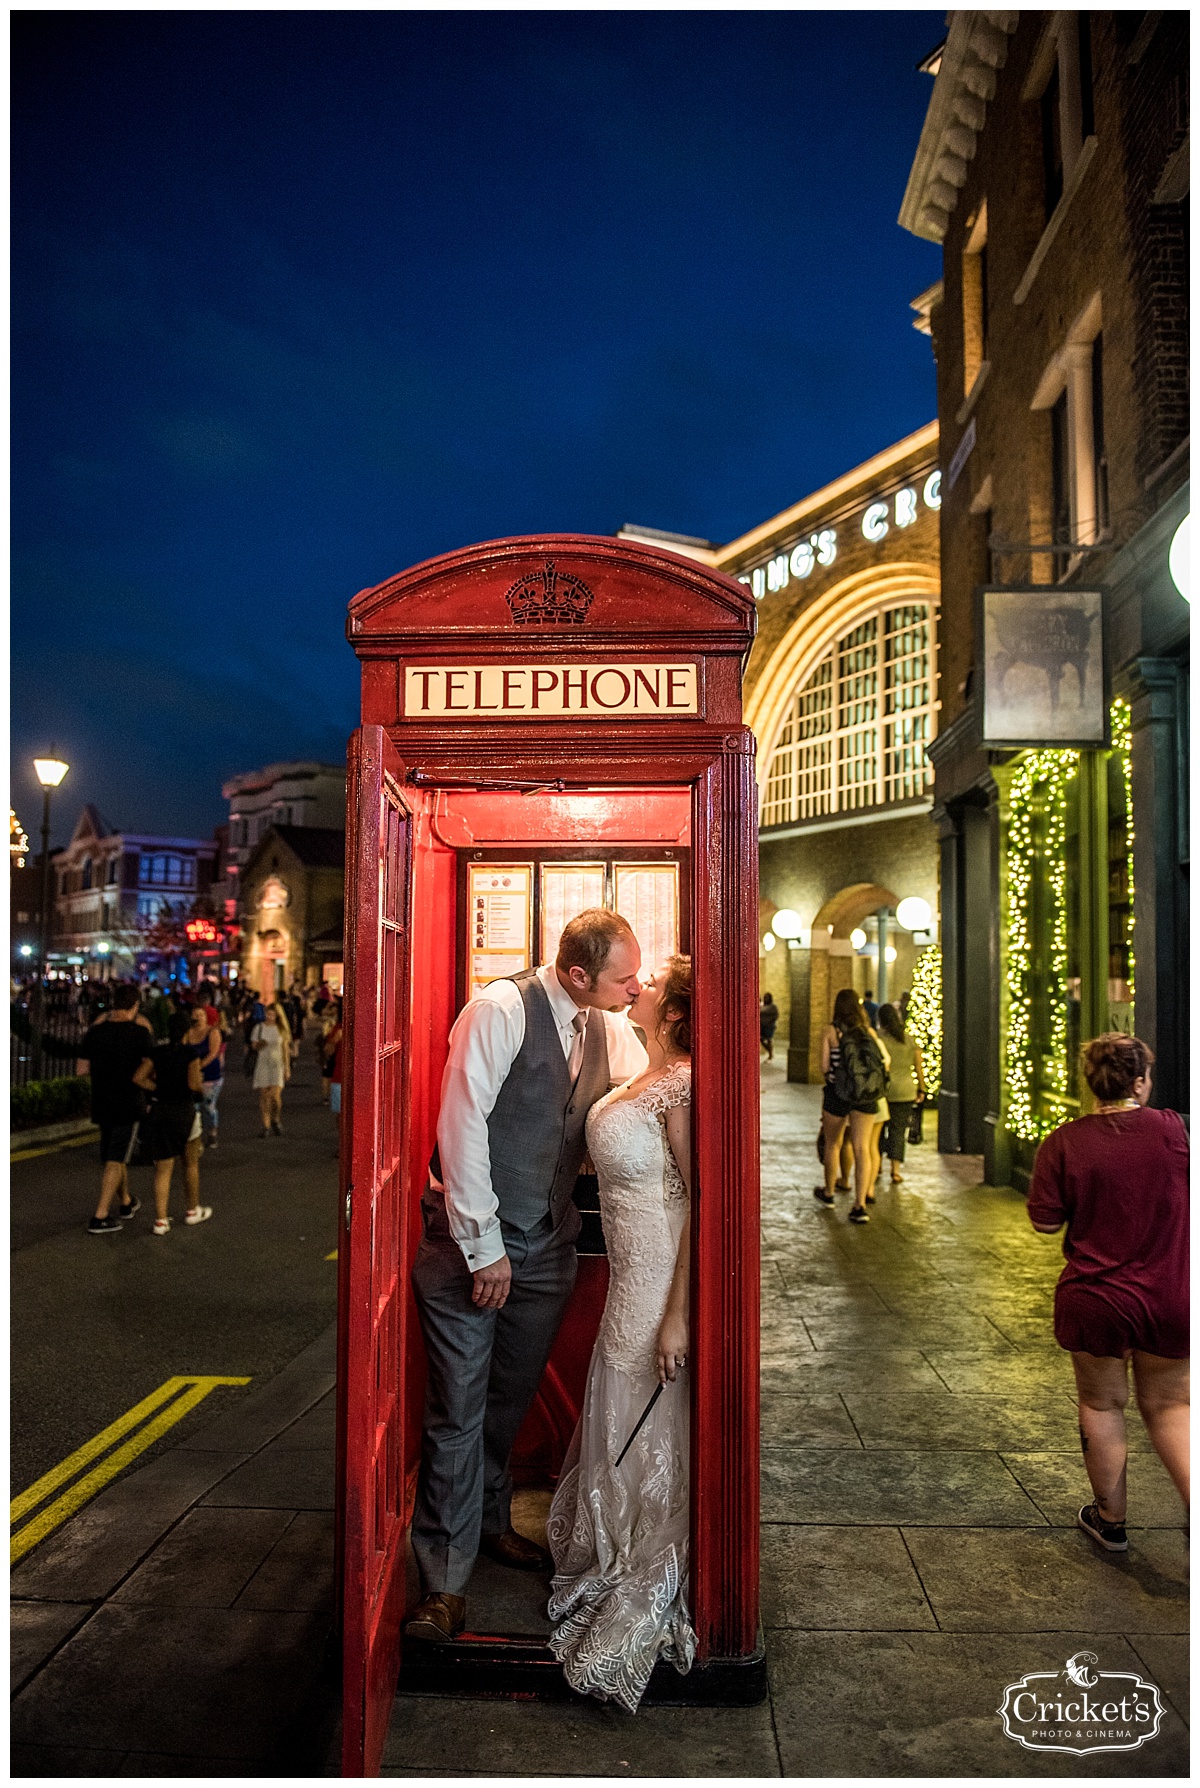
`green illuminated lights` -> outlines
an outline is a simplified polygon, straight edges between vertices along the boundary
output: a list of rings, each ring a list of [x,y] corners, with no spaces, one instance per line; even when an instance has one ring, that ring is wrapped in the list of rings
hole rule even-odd
[[[1011,781],[1007,849],[1007,882],[1001,920],[1005,939],[1005,977],[1008,1011],[1003,1070],[1006,1127],[1013,1134],[1034,1143],[1062,1123],[1068,1083],[1067,1044],[1067,977],[1066,826],[1069,791],[1078,771],[1079,752],[1043,750],[1027,753],[1018,766]],[[1044,1059],[1043,1099],[1038,1101],[1033,1036],[1034,941],[1032,936],[1034,875],[1041,864],[1049,897],[1047,965],[1043,985],[1050,1015],[1049,1046]]]
[[[929,945],[918,953],[913,973],[907,1015],[907,1025],[920,1047],[927,1100],[934,1101],[940,1089],[942,1021],[942,967],[940,945]]]
[[[1132,790],[1131,709],[1125,700],[1118,698],[1112,704],[1110,711],[1112,750],[1120,759],[1125,803],[1126,876],[1126,898],[1128,902],[1127,935],[1127,979],[1130,1003],[1135,999],[1134,905],[1134,823]]]
[[[1027,752],[1012,772],[1006,833],[1006,875],[1002,880],[1001,901],[1006,1017],[1002,1070],[1005,1126],[1011,1134],[1035,1144],[1073,1113],[1068,1101],[1068,917],[1066,840],[1069,804],[1080,763],[1079,751],[1046,749]],[[1133,833],[1130,708],[1124,700],[1116,700],[1110,710],[1112,750],[1120,758],[1125,800],[1127,881],[1130,905],[1129,985],[1132,998],[1134,959],[1132,945]],[[1048,1020],[1043,1044],[1034,1044],[1035,999]],[[1034,900],[1039,886],[1043,899]]]

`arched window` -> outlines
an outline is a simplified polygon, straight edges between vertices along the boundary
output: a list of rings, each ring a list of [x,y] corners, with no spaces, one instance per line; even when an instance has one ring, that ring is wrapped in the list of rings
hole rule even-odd
[[[929,603],[892,604],[861,617],[852,629],[830,645],[828,652],[797,691],[768,762],[762,825],[767,827],[923,797],[932,786],[933,774],[924,752],[935,733],[934,662],[934,615]]]
[[[93,864],[90,856],[85,856],[82,861],[80,886],[82,890],[90,890],[93,885]]]

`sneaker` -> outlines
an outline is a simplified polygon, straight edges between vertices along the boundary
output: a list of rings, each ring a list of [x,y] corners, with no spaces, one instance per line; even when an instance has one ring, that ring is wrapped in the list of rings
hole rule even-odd
[[[271,1127],[273,1135],[280,1136],[283,1134],[281,1124],[277,1122],[273,1122]]]
[[[165,1236],[169,1233],[171,1226],[171,1219],[168,1217],[164,1218],[156,1218],[153,1225],[152,1232],[154,1236],[159,1237]]]
[[[1123,1524],[1107,1523],[1100,1518],[1097,1503],[1080,1508],[1077,1518],[1078,1526],[1104,1549],[1111,1552],[1124,1552],[1128,1550],[1127,1530]]]
[[[856,1224],[867,1224],[870,1220],[869,1215],[864,1207],[855,1205],[848,1214],[848,1222]]]
[[[835,1199],[832,1193],[827,1192],[824,1185],[813,1187],[813,1197],[823,1204],[828,1206],[835,1204]]]
[[[87,1227],[90,1234],[113,1234],[121,1232],[122,1226],[120,1218],[113,1214],[103,1217],[93,1216]]]
[[[211,1218],[213,1213],[212,1207],[198,1206],[184,1212],[186,1214],[184,1220],[187,1225],[192,1226],[199,1224]]]
[[[130,1220],[141,1207],[141,1202],[135,1195],[128,1204],[122,1205],[119,1209],[119,1217],[123,1220]]]

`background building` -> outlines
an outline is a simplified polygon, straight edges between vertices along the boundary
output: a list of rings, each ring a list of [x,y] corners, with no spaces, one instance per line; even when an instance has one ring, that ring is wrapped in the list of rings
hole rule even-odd
[[[337,992],[342,983],[345,833],[343,829],[272,825],[248,855],[240,875],[239,915],[242,937],[240,980],[261,992],[287,988],[295,982],[315,987],[325,980]]]
[[[141,835],[114,831],[90,803],[82,810],[67,848],[52,854],[54,903],[48,960],[50,968],[84,968],[92,978],[128,975],[158,966],[154,958],[168,954],[147,944],[147,931],[167,913],[182,915],[209,896],[218,849],[216,841]]]
[[[943,246],[943,287],[925,295],[937,364],[942,463],[943,724],[932,752],[941,847],[945,1050],[939,1132],[944,1149],[985,1150],[988,1180],[1024,1184],[1039,1137],[1080,1110],[1079,1041],[1108,1028],[1134,1028],[1157,1052],[1155,1100],[1187,1107],[1187,604],[1171,574],[1171,553],[1189,510],[1187,324],[1188,14],[1140,12],[953,13],[900,217],[906,228]],[[1096,697],[1107,735],[1078,749],[994,749],[985,744],[983,694],[1001,679],[999,660],[981,655],[981,589],[1030,592],[1047,616],[1066,616],[1082,591],[1102,593],[1106,680]],[[1027,657],[1017,673],[1035,681],[1039,667]]]
[[[272,825],[345,830],[345,767],[313,761],[288,761],[237,774],[223,783],[222,792],[229,805],[226,875],[229,886],[221,892],[228,896],[236,895],[236,881],[242,867]]]
[[[819,1043],[838,986],[852,985],[894,998],[910,986],[918,953],[937,939],[937,843],[931,823],[932,775],[925,753],[938,728],[937,663],[940,481],[937,424],[930,424],[723,547],[629,526],[621,532],[708,562],[750,586],[759,604],[759,632],[745,676],[745,713],[757,737],[760,793],[760,978],[781,1008],[780,1036],[788,1039],[788,1077],[803,1081],[820,1080]],[[896,908],[905,898],[922,900],[931,924],[915,934],[897,923]],[[796,934],[789,940],[775,936],[771,919],[786,914],[781,927]]]

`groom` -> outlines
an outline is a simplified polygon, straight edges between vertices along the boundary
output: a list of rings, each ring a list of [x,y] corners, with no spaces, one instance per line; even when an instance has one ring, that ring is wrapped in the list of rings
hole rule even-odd
[[[445,1642],[466,1624],[465,1593],[478,1552],[521,1570],[549,1569],[549,1555],[511,1528],[509,1459],[517,1434],[537,1389],[576,1279],[579,1217],[571,1195],[585,1151],[584,1125],[588,1111],[610,1088],[641,1071],[648,1060],[625,1015],[639,994],[640,949],[629,923],[613,912],[594,907],[564,927],[555,964],[489,984],[465,1006],[451,1030],[430,1183],[422,1199],[424,1230],[412,1277],[428,1362],[422,1460],[411,1532],[423,1596],[404,1628],[409,1637]]]

